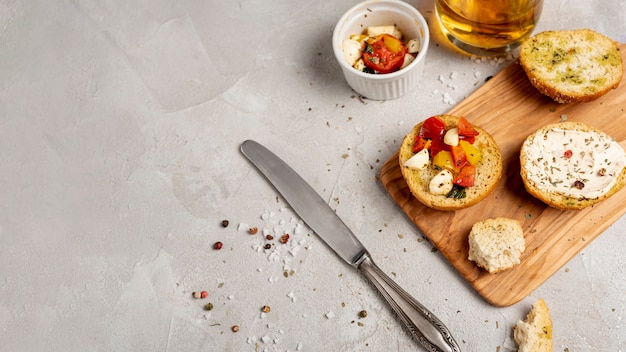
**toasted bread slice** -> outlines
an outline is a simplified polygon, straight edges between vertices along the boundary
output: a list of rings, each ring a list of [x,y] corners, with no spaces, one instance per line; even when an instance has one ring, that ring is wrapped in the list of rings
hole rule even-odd
[[[540,298],[533,305],[525,320],[519,320],[514,328],[514,338],[519,346],[518,352],[553,352],[553,341],[552,334],[553,326],[548,307],[544,300]]]
[[[459,199],[431,193],[429,189],[430,182],[439,171],[434,169],[431,165],[422,170],[418,170],[404,166],[405,162],[413,156],[413,145],[423,123],[422,122],[413,127],[411,132],[404,137],[399,152],[399,159],[400,167],[403,177],[412,193],[420,202],[427,206],[438,210],[451,211],[466,208],[477,203],[489,195],[495,187],[502,174],[502,159],[500,151],[493,137],[482,128],[472,125],[479,133],[475,138],[474,146],[478,148],[482,156],[476,168],[476,177],[474,186],[466,188],[466,197]],[[437,117],[443,121],[448,129],[458,126],[459,117],[450,115],[438,115]]]
[[[530,194],[552,207],[563,210],[572,209],[581,209],[596,204],[618,192],[626,183],[626,154],[621,146],[612,138],[594,127],[578,122],[563,122],[548,125],[527,137],[520,150],[520,172],[525,188]]]
[[[618,87],[623,76],[623,66],[618,44],[614,41],[599,33],[588,29],[548,31],[537,34],[523,42],[520,48],[520,63],[534,87],[547,96],[560,103],[585,102],[593,100]]]
[[[514,219],[499,217],[500,218],[487,219],[475,223],[472,227],[468,237],[469,249],[468,259],[475,262],[478,266],[493,274],[506,270],[520,264],[520,255],[525,251],[525,242],[523,234],[523,230],[519,222]]]

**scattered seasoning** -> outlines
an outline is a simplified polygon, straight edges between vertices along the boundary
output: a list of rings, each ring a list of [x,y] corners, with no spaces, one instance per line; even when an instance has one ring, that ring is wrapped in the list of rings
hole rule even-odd
[[[249,234],[253,235],[256,234],[257,234],[258,230],[258,228],[256,227],[251,227],[249,230]]]
[[[365,310],[361,310],[359,313],[359,317],[363,318],[367,317],[367,311]]]
[[[192,294],[194,298],[199,299],[201,298],[201,293],[199,292],[193,292],[193,294]]]
[[[264,249],[270,249],[271,248],[271,244],[269,243],[268,243],[264,245]]]
[[[606,174],[606,168],[602,168],[598,171],[598,175],[601,176],[605,176]]]
[[[221,224],[224,228],[228,227],[229,223],[229,220],[222,220]]]
[[[205,310],[209,311],[213,309],[213,304],[211,303],[207,303],[204,307]]]
[[[237,332],[239,331],[239,326],[237,325],[233,325],[231,328],[232,332],[236,333]]]
[[[582,181],[578,180],[576,180],[573,185],[576,188],[580,190],[582,190],[583,189],[585,185]]]
[[[204,290],[200,292],[200,298],[204,299],[208,296],[208,292]]]
[[[223,243],[218,241],[214,243],[213,247],[215,250],[219,250],[222,249],[223,245]]]
[[[266,313],[270,312],[270,307],[268,305],[264,305],[261,309],[262,312]]]
[[[282,237],[281,235],[280,242],[284,244],[288,242],[289,238],[289,234],[284,234]]]
[[[272,240],[274,239],[273,235],[269,234],[267,236],[266,234],[266,239],[268,240]]]

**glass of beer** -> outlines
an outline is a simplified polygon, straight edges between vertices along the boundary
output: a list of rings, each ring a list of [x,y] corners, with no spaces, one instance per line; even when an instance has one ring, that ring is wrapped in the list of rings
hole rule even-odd
[[[468,53],[483,56],[497,56],[504,55],[519,46],[523,40],[530,36],[541,14],[543,4],[543,0],[435,0],[436,14],[443,33],[455,46]]]

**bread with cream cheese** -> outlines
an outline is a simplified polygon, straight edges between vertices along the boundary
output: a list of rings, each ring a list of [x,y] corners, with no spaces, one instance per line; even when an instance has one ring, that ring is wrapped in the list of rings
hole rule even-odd
[[[600,130],[583,123],[567,121],[546,126],[527,137],[520,150],[520,172],[525,188],[530,194],[552,207],[563,210],[572,209],[581,209],[599,203],[619,191],[626,183],[626,154],[621,146],[612,138]]]
[[[443,195],[432,194],[429,190],[429,183],[438,172],[430,165],[422,170],[417,170],[403,166],[414,154],[412,149],[423,122],[414,126],[411,132],[404,137],[399,152],[399,161],[402,174],[413,196],[426,206],[438,210],[451,211],[466,208],[475,204],[487,197],[495,188],[502,174],[502,158],[499,148],[492,136],[480,127],[471,124],[479,133],[475,138],[474,145],[480,150],[481,159],[476,168],[477,175],[475,185],[465,190],[466,197],[460,199]],[[446,130],[458,126],[459,117],[451,115],[436,115],[446,124]]]
[[[553,344],[552,333],[553,325],[549,309],[545,301],[540,298],[533,305],[525,320],[519,320],[514,328],[514,338],[519,347],[518,352],[553,352]]]
[[[493,274],[509,269],[520,263],[520,257],[525,249],[525,242],[521,225],[518,220],[501,217],[476,222],[472,227],[468,237],[469,247],[469,252],[468,259],[474,262],[480,267]]]
[[[524,41],[520,47],[520,63],[533,86],[545,95],[560,103],[584,102],[593,100],[618,87],[623,76],[623,66],[618,44],[606,36],[588,29],[578,29],[576,30],[546,31],[535,35]]]

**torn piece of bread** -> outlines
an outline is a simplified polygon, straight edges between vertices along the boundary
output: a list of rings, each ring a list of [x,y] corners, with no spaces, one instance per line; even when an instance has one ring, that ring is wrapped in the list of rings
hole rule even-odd
[[[519,320],[514,328],[514,338],[519,346],[518,352],[553,352],[552,329],[552,321],[550,315],[549,309],[544,300],[540,298],[532,306],[531,310],[524,321]]]
[[[623,65],[618,43],[605,36],[590,29],[548,31],[537,34],[524,41],[520,47],[520,62],[532,85],[545,95],[560,103],[584,102],[593,100],[618,87],[623,76]]]
[[[481,221],[474,224],[469,235],[469,254],[468,259],[475,262],[478,266],[493,274],[511,268],[520,263],[520,257],[525,249],[525,242],[522,228],[518,220],[500,217]]]

